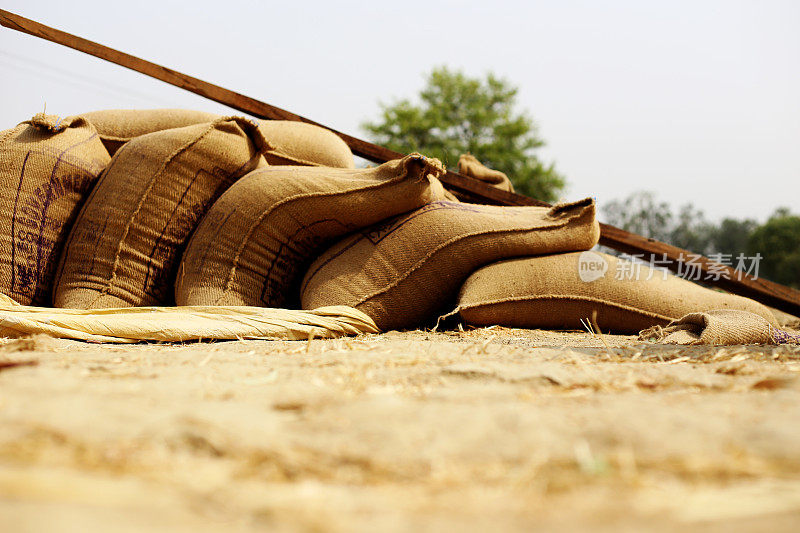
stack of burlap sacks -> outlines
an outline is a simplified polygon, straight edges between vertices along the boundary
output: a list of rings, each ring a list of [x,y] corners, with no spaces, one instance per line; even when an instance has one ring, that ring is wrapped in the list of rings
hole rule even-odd
[[[592,252],[605,265],[609,274],[587,281],[580,271],[581,253],[596,245],[600,234],[592,199],[544,207],[501,207],[459,203],[437,180],[445,172],[439,161],[415,154],[371,168],[356,169],[351,151],[339,137],[322,128],[297,122],[259,121],[182,110],[96,111],[63,119],[42,114],[0,135],[0,291],[21,304],[86,309],[154,306],[248,306],[313,309],[325,306],[347,305],[368,315],[381,330],[427,326],[454,307],[468,324],[577,329],[588,319],[605,331],[632,332],[667,323],[686,314],[714,309],[746,310],[774,323],[772,312],[752,300],[709,290],[676,277],[646,272],[634,280],[616,280],[612,275],[621,260]],[[465,154],[458,163],[461,172],[505,190],[514,191],[509,179]]]

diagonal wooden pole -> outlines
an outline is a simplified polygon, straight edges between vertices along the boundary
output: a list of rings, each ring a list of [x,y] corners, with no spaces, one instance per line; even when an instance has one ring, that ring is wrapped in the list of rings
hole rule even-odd
[[[138,72],[262,119],[301,121],[323,127],[339,135],[357,156],[379,163],[401,158],[403,154],[340,132],[309,119],[239,93],[139,58],[0,9],[0,25],[74,49]],[[722,265],[697,254],[605,224],[601,224],[601,244],[622,252],[657,260],[659,264],[679,273],[695,268],[703,282],[758,301],[789,313],[800,316],[800,291],[735,270],[728,265]],[[440,179],[449,189],[490,204],[517,206],[550,206],[546,202],[501,190],[455,172],[449,171]]]
[[[355,154],[373,162],[381,163],[400,158],[404,155],[335,130],[309,119],[242,94],[136,57],[131,55],[39,23],[4,10],[0,9],[0,24],[8,28],[53,42],[88,54],[149,76],[243,112],[262,119],[299,121],[323,127],[335,133],[343,139]],[[479,196],[500,205],[546,205],[545,203],[525,197],[521,200],[511,193],[503,191],[453,172],[448,172],[442,181],[458,192]]]

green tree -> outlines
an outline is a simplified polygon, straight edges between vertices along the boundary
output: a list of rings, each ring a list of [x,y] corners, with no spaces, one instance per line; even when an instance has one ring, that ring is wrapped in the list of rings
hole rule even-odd
[[[611,201],[601,206],[605,221],[615,226],[695,252],[709,256],[721,253],[730,266],[737,266],[740,255],[746,257],[743,266],[747,269],[752,268],[752,259],[759,254],[758,275],[776,282],[800,289],[800,216],[794,215],[786,208],[780,208],[762,225],[751,219],[724,218],[717,224],[706,220],[702,212],[690,204],[683,205],[676,213],[667,203],[658,201],[651,192],[636,192],[624,199]]]
[[[613,225],[640,235],[662,241],[670,240],[672,233],[673,213],[668,203],[657,201],[653,192],[639,191],[632,194],[623,200],[615,200],[605,204],[602,209],[605,221]]]
[[[757,222],[751,219],[742,219],[724,218],[718,225],[713,227],[712,232],[710,249],[707,253],[718,253],[727,254],[731,256],[733,260],[740,254],[745,254],[748,250],[748,243],[752,234],[758,226]]]
[[[716,246],[713,241],[716,227],[706,220],[703,212],[690,204],[684,204],[679,210],[675,219],[675,224],[670,230],[669,235],[666,240],[669,243],[692,252],[702,254],[711,253],[719,250],[711,250]]]
[[[748,242],[748,255],[752,257],[759,253],[762,257],[759,266],[759,275],[776,282],[796,288],[800,288],[800,217],[791,214],[787,208],[780,208],[772,215],[767,222],[753,231]]]
[[[390,105],[381,104],[382,111],[379,120],[361,125],[376,142],[401,153],[418,152],[440,159],[449,168],[455,168],[460,154],[470,153],[487,166],[507,174],[518,192],[546,201],[554,201],[565,184],[564,179],[555,169],[553,164],[544,164],[534,152],[544,145],[536,126],[527,113],[516,111],[517,90],[506,81],[491,74],[482,79],[469,77],[462,72],[440,67],[431,72],[419,97],[419,104],[405,98]]]
[[[658,201],[652,192],[638,191],[622,200],[614,200],[604,205],[602,210],[606,221],[615,226],[686,249],[692,252],[706,255],[719,253],[730,255],[734,258],[747,250],[748,240],[758,224],[750,219],[738,219],[726,218],[717,224],[707,221],[703,212],[691,204],[685,204],[676,211],[667,203]]]

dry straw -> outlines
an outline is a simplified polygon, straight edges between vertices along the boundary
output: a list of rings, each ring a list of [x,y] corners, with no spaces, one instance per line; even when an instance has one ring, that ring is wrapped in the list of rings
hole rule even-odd
[[[377,333],[378,329],[370,318],[355,309],[339,306],[306,311],[251,307],[220,306],[212,307],[195,306],[185,307],[145,307],[89,310],[44,308],[19,305],[9,298],[0,294],[0,337],[22,337],[37,334],[44,334],[55,337],[97,342],[129,343],[147,341],[180,342],[202,340],[269,339],[302,340],[313,338],[329,338],[366,333]]]

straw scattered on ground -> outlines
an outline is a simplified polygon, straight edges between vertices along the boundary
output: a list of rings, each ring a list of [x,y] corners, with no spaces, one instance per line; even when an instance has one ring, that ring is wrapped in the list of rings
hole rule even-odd
[[[683,347],[634,344],[634,337],[492,328],[459,332],[407,332],[308,342],[250,341],[164,345],[109,346],[46,338],[0,341],[0,362],[33,361],[35,366],[13,366],[0,372],[0,529],[7,531],[193,531],[270,529],[274,531],[525,530],[533,526],[562,531],[580,527],[648,529],[789,530],[800,516],[800,346]]]

